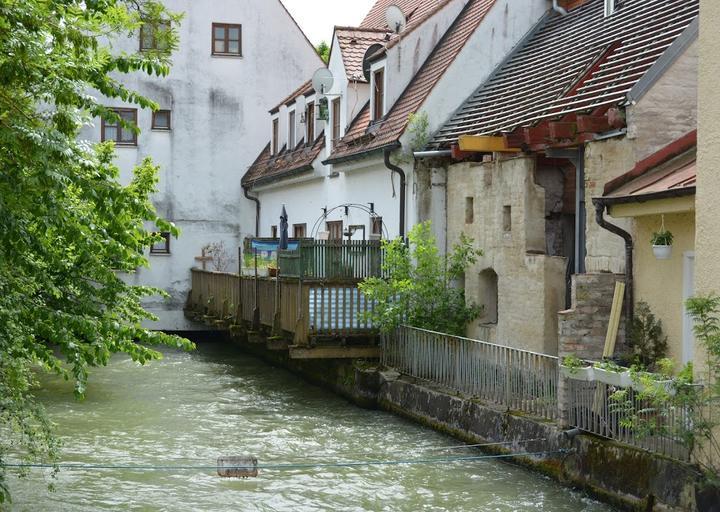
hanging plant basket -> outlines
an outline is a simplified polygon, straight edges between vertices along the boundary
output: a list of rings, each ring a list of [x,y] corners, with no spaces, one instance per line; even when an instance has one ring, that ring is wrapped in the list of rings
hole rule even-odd
[[[660,231],[653,233],[651,241],[655,258],[659,260],[667,260],[671,258],[672,250],[672,246],[674,238],[672,233],[666,229],[664,221],[664,214],[663,216]]]
[[[672,251],[672,245],[653,245],[653,252],[656,259],[661,260],[666,260],[671,259]]]

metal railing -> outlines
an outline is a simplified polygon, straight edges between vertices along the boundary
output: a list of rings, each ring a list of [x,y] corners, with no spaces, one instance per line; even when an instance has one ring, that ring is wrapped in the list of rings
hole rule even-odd
[[[587,382],[568,378],[566,389],[566,403],[569,424],[584,431],[683,461],[690,461],[691,451],[686,435],[691,425],[691,414],[687,406],[658,405],[642,398],[640,393],[631,388],[621,388],[597,381]],[[619,399],[615,392],[626,389]]]
[[[407,326],[403,326],[392,335],[383,337],[383,364],[410,376],[434,382],[446,387],[513,410],[521,411],[548,419],[555,419],[557,415],[558,358],[476,340],[453,336]]]
[[[383,251],[381,241],[346,240],[300,240],[297,251],[278,251],[278,265],[282,275],[289,277],[301,277],[307,279],[338,280],[359,280],[369,277],[380,277],[382,273]]]

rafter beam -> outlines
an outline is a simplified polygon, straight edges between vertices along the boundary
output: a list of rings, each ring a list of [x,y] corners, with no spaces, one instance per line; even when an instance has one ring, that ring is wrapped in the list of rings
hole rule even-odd
[[[489,153],[498,152],[521,152],[521,148],[510,148],[506,146],[504,137],[500,136],[488,136],[466,135],[459,136],[459,147],[460,151]]]

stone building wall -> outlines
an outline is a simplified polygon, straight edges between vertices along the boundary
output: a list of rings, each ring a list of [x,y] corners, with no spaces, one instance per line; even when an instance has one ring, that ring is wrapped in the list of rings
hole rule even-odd
[[[485,315],[468,328],[468,337],[488,337],[493,341],[518,348],[553,354],[557,353],[557,312],[564,306],[566,258],[545,255],[545,190],[535,182],[535,158],[522,156],[483,163],[466,163],[449,166],[447,173],[447,219],[448,247],[452,247],[463,233],[475,240],[475,245],[484,251],[484,255],[465,274],[466,299],[486,305]],[[496,307],[493,303],[494,296],[498,297]]]

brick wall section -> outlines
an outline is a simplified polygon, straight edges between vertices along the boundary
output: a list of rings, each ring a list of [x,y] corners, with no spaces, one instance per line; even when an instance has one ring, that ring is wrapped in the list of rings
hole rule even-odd
[[[574,354],[582,359],[601,360],[605,342],[616,281],[624,281],[625,276],[621,274],[601,273],[593,273],[573,276],[572,287],[572,309],[559,312],[559,356]],[[616,347],[616,353],[623,351],[625,339],[623,318],[620,325]]]

